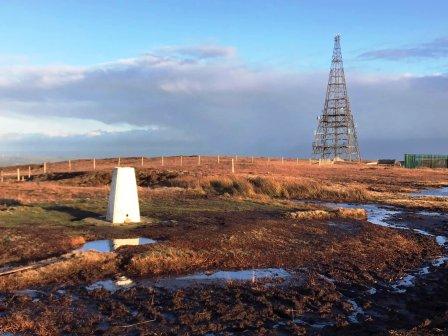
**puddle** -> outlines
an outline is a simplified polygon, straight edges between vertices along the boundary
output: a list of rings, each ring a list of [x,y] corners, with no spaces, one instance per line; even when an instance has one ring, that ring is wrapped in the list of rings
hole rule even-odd
[[[367,214],[367,220],[373,224],[379,225],[385,227],[400,229],[408,229],[405,227],[392,224],[388,223],[387,219],[394,215],[403,212],[394,208],[380,206],[375,204],[363,204],[341,203],[322,203],[322,205],[329,207],[333,209],[342,208],[361,208],[366,210]]]
[[[282,278],[289,277],[291,274],[286,271],[282,269],[276,268],[269,268],[267,269],[254,269],[250,270],[230,271],[219,271],[214,273],[208,274],[204,273],[200,273],[188,276],[177,278],[179,280],[217,280],[240,281],[245,281],[261,279],[268,278]]]
[[[401,210],[393,207],[381,206],[374,204],[362,204],[340,203],[321,203],[325,206],[335,209],[344,207],[345,208],[361,208],[366,210],[367,214],[367,220],[373,224],[396,229],[405,230],[411,230],[419,234],[427,236],[434,237],[437,244],[443,247],[448,247],[448,237],[444,236],[436,236],[423,229],[411,228],[404,226],[397,225],[387,222],[393,216],[404,212],[406,210]],[[405,276],[391,285],[392,289],[397,293],[405,293],[407,288],[414,286],[417,276],[424,276],[430,273],[430,266],[425,266]],[[448,262],[448,256],[442,256],[432,261],[431,264],[434,267],[440,267],[446,262]],[[443,214],[435,212],[428,212],[422,211],[417,214],[431,216],[442,216]],[[378,291],[372,287],[366,292],[371,295],[375,294]],[[439,189],[435,189],[439,192],[447,192],[448,197],[448,188],[447,186],[445,191]],[[431,190],[433,194],[437,191]]]
[[[425,197],[429,196],[440,197],[448,197],[448,185],[447,187],[433,188],[424,189],[417,192],[411,193],[411,196],[418,197]]]
[[[264,269],[256,269],[233,271],[219,271],[212,273],[201,273],[175,278],[165,278],[157,280],[154,285],[158,287],[169,288],[180,288],[198,284],[206,284],[214,282],[227,281],[225,282],[238,281],[250,281],[254,282],[258,280],[273,279],[282,279],[290,277],[292,275],[285,270],[280,268],[268,268]]]
[[[359,315],[364,315],[365,313],[363,309],[353,300],[351,299],[347,299],[348,302],[352,305],[353,313],[348,316],[348,320],[352,323],[359,323],[358,316]]]
[[[325,329],[323,328],[334,326],[335,324],[336,323],[327,321],[315,322],[307,322],[302,319],[297,318],[292,321],[292,322],[296,324],[304,326],[308,326],[315,329]]]
[[[417,212],[418,215],[429,216],[433,217],[438,216],[443,216],[443,214],[438,212],[422,211]]]
[[[136,238],[119,239],[105,240],[101,240],[91,241],[86,243],[80,248],[74,251],[82,252],[91,251],[101,252],[104,253],[111,252],[117,249],[122,246],[129,246],[144,245],[156,243],[156,241],[148,238],[142,237]]]
[[[85,287],[88,291],[91,291],[99,289],[104,289],[112,293],[124,288],[128,288],[134,285],[134,282],[130,279],[124,276],[121,276],[114,280],[110,279],[98,281],[90,285]]]

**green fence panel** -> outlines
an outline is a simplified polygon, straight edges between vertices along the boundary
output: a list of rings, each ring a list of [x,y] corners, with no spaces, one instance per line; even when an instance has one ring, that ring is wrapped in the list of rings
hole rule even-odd
[[[437,168],[448,168],[448,155],[441,155],[419,154],[405,154],[404,159],[404,166],[407,168],[416,168],[420,167]]]

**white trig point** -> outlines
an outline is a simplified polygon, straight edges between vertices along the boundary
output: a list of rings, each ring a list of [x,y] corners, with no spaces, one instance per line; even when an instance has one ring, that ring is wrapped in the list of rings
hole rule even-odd
[[[113,170],[111,189],[109,196],[109,201],[106,219],[114,224],[131,223],[136,223],[140,222],[140,213],[135,173],[135,169],[131,167],[118,167]]]

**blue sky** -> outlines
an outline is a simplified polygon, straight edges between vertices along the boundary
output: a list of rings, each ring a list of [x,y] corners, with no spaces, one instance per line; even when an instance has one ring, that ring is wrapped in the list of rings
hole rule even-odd
[[[220,127],[224,130],[235,128],[249,138],[240,142],[222,142],[219,151],[234,151],[307,156],[315,118],[322,107],[334,33],[341,33],[343,54],[355,118],[359,125],[361,142],[368,148],[367,156],[380,155],[374,150],[376,137],[389,138],[397,144],[389,155],[399,156],[404,151],[403,138],[425,139],[424,151],[444,151],[437,147],[439,137],[446,138],[438,124],[446,106],[448,62],[448,1],[252,1],[214,0],[193,1],[3,1],[0,12],[0,71],[0,117],[3,121],[0,132],[7,140],[2,150],[27,151],[30,142],[47,149],[49,139],[60,144],[54,151],[80,147],[76,143],[91,143],[88,150],[73,150],[73,155],[89,155],[90,151],[111,155],[106,137],[123,137],[124,152],[131,147],[137,153],[149,148],[153,152],[199,151],[212,152],[207,131],[200,138],[201,128]],[[279,137],[274,130],[262,138],[242,127],[253,118],[257,119],[255,126],[266,133],[272,118],[268,112],[283,114],[286,128],[278,140],[291,142],[284,148],[271,140]],[[141,149],[133,141],[133,130],[152,134]],[[384,112],[396,117],[398,131],[390,127],[391,120],[379,121]],[[415,89],[420,90],[418,102],[428,100],[427,104],[408,106],[402,100],[415,100]],[[22,130],[11,131],[15,125],[23,124],[30,121]],[[295,139],[293,124],[304,135]],[[429,114],[424,124],[417,117],[423,113]],[[231,120],[224,117],[230,107],[233,111]],[[184,62],[195,62],[196,67],[186,67]],[[37,128],[35,119],[45,121]],[[422,123],[429,131],[421,131]],[[95,84],[90,91],[84,89]]]
[[[408,62],[392,66],[389,62],[359,62],[355,56],[367,50],[416,44],[445,35],[448,28],[446,17],[448,6],[447,1],[368,1],[358,0],[333,2],[329,1],[238,1],[233,0],[221,1],[56,1],[10,1],[3,3],[0,18],[2,23],[0,52],[5,55],[13,55],[26,58],[28,63],[38,65],[58,64],[89,65],[121,58],[131,57],[165,45],[194,45],[208,43],[234,46],[246,61],[260,66],[271,65],[302,70],[328,67],[328,55],[332,48],[331,37],[337,32],[342,34],[344,39],[344,54],[346,59],[356,61],[350,66],[369,69],[404,71],[423,73],[441,70],[447,61],[424,65],[414,62]]]

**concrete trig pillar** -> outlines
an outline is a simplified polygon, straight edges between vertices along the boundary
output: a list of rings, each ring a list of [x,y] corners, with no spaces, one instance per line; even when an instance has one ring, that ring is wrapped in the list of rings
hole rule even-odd
[[[136,180],[135,173],[135,169],[131,167],[118,167],[113,169],[111,188],[109,196],[109,201],[106,219],[115,224],[130,223],[136,223],[140,222],[140,213]]]

